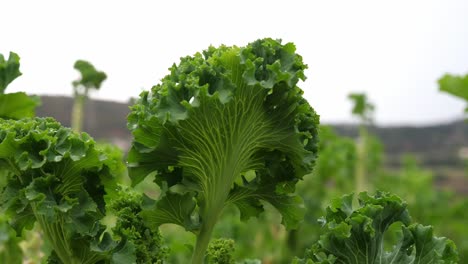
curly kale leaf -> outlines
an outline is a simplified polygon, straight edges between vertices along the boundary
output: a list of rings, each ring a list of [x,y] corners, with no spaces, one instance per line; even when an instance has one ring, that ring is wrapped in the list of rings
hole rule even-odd
[[[28,118],[17,121],[0,119],[0,162],[3,170],[9,171],[9,177],[5,187],[0,193],[0,209],[9,217],[11,226],[15,229],[17,234],[21,234],[24,228],[31,228],[36,220],[44,232],[45,238],[51,243],[55,256],[64,263],[96,263],[100,261],[110,261],[111,255],[126,247],[124,243],[112,241],[105,232],[106,227],[99,223],[105,213],[105,203],[104,198],[106,191],[104,184],[109,188],[113,188],[113,176],[106,164],[110,162],[103,151],[96,148],[93,140],[85,133],[77,134],[50,118]]]
[[[395,263],[401,264],[424,263],[458,263],[458,256],[454,243],[447,239],[433,236],[432,227],[418,224],[412,224],[405,203],[397,196],[382,192],[377,192],[375,196],[370,196],[364,192],[359,195],[359,208],[353,210],[352,201],[352,194],[333,201],[327,209],[327,214],[323,220],[325,230],[319,241],[306,253],[305,259],[295,259],[292,263],[317,263],[326,264],[337,263],[349,264],[372,263],[386,264]],[[384,236],[390,226],[397,222],[401,223],[400,236],[398,241],[388,252],[386,248]]]
[[[146,225],[140,215],[142,210],[143,196],[127,187],[119,187],[119,190],[116,195],[111,201],[109,206],[117,218],[116,226],[112,230],[114,234],[122,239],[126,239],[135,249],[136,263],[161,263],[166,259],[168,251],[164,245],[163,240],[159,231],[153,231]]]
[[[304,72],[306,68],[292,43],[283,44],[279,41],[271,39],[260,39],[241,48],[234,46],[211,47],[203,52],[182,58],[179,64],[170,68],[171,73],[149,92],[143,92],[128,117],[128,126],[134,137],[132,147],[128,157],[130,175],[135,185],[147,176],[156,174],[156,181],[163,189],[162,200],[156,202],[153,210],[145,210],[143,214],[148,221],[179,223],[189,231],[196,225],[192,216],[198,215],[200,224],[197,244],[206,249],[212,229],[225,206],[230,203],[238,206],[243,219],[259,215],[263,210],[262,202],[270,203],[282,214],[284,225],[288,228],[296,228],[304,215],[302,200],[294,193],[296,183],[312,170],[317,152],[317,136],[318,116],[302,95],[303,91],[297,86],[298,81],[305,79]],[[205,256],[197,246],[195,251],[199,258]],[[175,207],[166,197],[180,201]]]

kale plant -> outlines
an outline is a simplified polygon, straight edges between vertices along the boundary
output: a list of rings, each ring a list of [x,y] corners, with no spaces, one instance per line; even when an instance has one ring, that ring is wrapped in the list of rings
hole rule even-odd
[[[301,198],[294,194],[296,183],[312,170],[317,153],[317,140],[318,116],[302,95],[303,91],[297,85],[298,81],[305,79],[304,72],[306,68],[300,55],[296,54],[294,43],[283,44],[274,39],[262,39],[249,44],[245,47],[228,46],[210,47],[202,53],[182,58],[180,63],[171,67],[170,74],[148,92],[143,92],[130,113],[128,126],[134,136],[133,145],[128,158],[130,175],[134,185],[140,182],[148,175],[155,175],[155,180],[163,192],[152,208],[143,211],[142,215],[147,222],[155,226],[167,223],[177,224],[196,234],[197,238],[192,263],[202,263],[214,227],[226,205],[233,204],[240,210],[242,220],[255,216],[263,211],[262,201],[272,204],[282,215],[282,222],[288,228],[296,228],[305,214]]]
[[[92,138],[85,133],[77,134],[50,118],[27,118],[16,121],[0,119],[0,169],[9,171],[6,185],[0,193],[0,209],[9,219],[9,223],[16,232],[17,236],[21,236],[23,230],[31,228],[36,221],[43,231],[46,240],[53,248],[48,260],[49,263],[79,264],[110,263],[131,263],[136,261],[135,251],[136,243],[131,242],[133,237],[121,235],[120,241],[114,241],[101,222],[106,213],[106,195],[110,200],[115,194],[116,184],[111,169],[115,164],[115,160],[109,159],[105,151],[97,148]]]
[[[319,241],[308,250],[304,259],[294,259],[293,264],[305,263],[310,264],[359,264],[363,263],[384,264],[443,263],[447,264],[458,263],[458,256],[455,245],[452,241],[442,237],[434,237],[432,226],[425,226],[412,222],[405,204],[398,196],[383,192],[377,192],[373,197],[364,192],[359,194],[359,207],[354,209],[352,205],[353,201],[353,195],[346,195],[339,199],[335,199],[326,210],[326,216],[321,219],[324,229]],[[399,228],[397,243],[390,246],[385,244],[385,235],[393,224],[397,224]]]

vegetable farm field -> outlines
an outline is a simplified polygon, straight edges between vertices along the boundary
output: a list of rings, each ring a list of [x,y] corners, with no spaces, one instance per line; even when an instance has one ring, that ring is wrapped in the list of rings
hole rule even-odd
[[[391,264],[468,263],[468,196],[438,183],[433,170],[420,163],[417,157],[408,153],[399,157],[398,166],[386,166],[385,146],[372,128],[377,107],[364,92],[346,95],[353,106],[350,110],[358,122],[355,137],[343,136],[332,127],[320,123],[320,115],[304,97],[303,82],[307,65],[294,43],[267,38],[232,46],[211,46],[194,54],[182,54],[159,83],[135,96],[125,121],[130,137],[128,148],[112,144],[111,134],[93,140],[86,130],[85,121],[100,122],[85,114],[92,91],[100,89],[108,74],[87,61],[77,60],[74,66],[81,78],[71,81],[73,94],[70,129],[51,117],[37,117],[35,109],[41,104],[39,97],[22,92],[8,93],[8,85],[21,76],[19,55],[13,52],[0,58],[0,263],[99,264],[160,263],[227,264],[280,263],[303,264],[357,264],[366,263]],[[468,102],[468,75],[461,76],[446,74],[438,80],[440,91]],[[468,155],[460,154],[461,163],[465,163],[456,180],[464,185],[468,176]]]

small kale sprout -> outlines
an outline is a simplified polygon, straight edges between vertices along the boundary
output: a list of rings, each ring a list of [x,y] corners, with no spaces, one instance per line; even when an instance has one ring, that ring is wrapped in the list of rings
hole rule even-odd
[[[126,239],[135,248],[136,262],[138,264],[154,263],[155,264],[163,262],[167,255],[167,248],[163,246],[163,243],[161,235],[158,231],[153,231],[145,225],[140,215],[139,215],[142,210],[143,195],[135,191],[128,187],[123,186],[119,186],[117,194],[112,199],[109,206],[117,218],[116,225],[112,230],[115,235],[122,239]]]
[[[234,240],[230,239],[219,238],[211,241],[208,247],[206,255],[206,264],[235,264],[233,253],[234,255],[235,248],[234,244]]]

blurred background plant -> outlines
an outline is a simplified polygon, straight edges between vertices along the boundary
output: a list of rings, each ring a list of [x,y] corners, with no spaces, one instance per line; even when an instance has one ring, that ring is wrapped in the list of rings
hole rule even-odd
[[[82,60],[77,60],[74,65],[74,68],[80,72],[81,78],[72,82],[73,86],[73,91],[74,101],[72,113],[71,124],[72,129],[81,133],[83,124],[85,103],[88,97],[90,90],[99,90],[101,86],[103,81],[106,80],[107,76],[104,72],[96,70],[96,69],[90,62]]]

